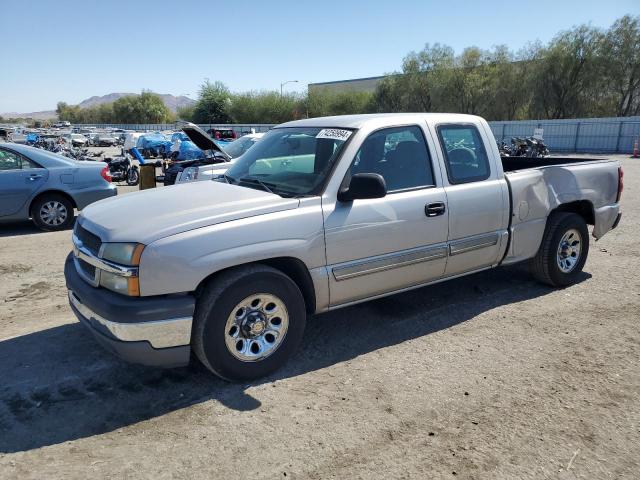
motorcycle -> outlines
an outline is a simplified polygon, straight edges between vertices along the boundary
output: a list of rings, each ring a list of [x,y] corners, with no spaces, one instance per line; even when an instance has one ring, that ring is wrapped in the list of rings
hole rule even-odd
[[[121,157],[105,157],[104,162],[108,164],[109,171],[113,181],[116,182],[126,181],[127,185],[132,186],[138,185],[140,177],[138,166],[132,165],[130,160],[126,155]]]
[[[550,154],[549,150],[542,140],[531,137],[524,138],[514,137],[511,140],[511,146],[507,154],[509,156],[514,156],[534,158],[539,158],[549,156]]]
[[[512,137],[511,140],[511,145],[512,143],[510,155],[513,156],[527,156],[528,145],[526,140],[518,137]]]
[[[534,158],[542,157],[546,157],[550,154],[548,149],[542,140],[531,137],[526,139],[528,147],[527,152],[527,156]]]
[[[504,142],[505,141],[499,141],[501,142],[496,141],[499,152],[501,156],[511,156],[511,147]]]

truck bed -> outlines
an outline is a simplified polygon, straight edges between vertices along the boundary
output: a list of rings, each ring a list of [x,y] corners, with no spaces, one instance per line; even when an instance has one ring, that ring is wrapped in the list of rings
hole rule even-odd
[[[607,159],[603,158],[566,157],[550,157],[538,158],[501,156],[502,163],[504,172],[512,172],[520,170],[558,165],[559,165],[594,162],[595,161],[599,162],[608,161]]]

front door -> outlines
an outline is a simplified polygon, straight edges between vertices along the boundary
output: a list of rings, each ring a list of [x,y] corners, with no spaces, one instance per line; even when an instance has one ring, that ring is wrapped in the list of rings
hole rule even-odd
[[[351,202],[337,202],[324,205],[326,251],[329,273],[330,303],[332,307],[431,281],[442,276],[445,268],[447,252],[448,212],[446,198],[438,170],[434,171],[422,128],[416,125],[379,129],[368,136],[357,153],[345,180],[355,173],[379,173],[385,180],[388,192],[385,198],[355,200]]]
[[[48,175],[47,170],[42,168],[19,154],[8,150],[0,149],[0,216],[7,216],[15,214],[20,210],[35,191],[41,187]]]

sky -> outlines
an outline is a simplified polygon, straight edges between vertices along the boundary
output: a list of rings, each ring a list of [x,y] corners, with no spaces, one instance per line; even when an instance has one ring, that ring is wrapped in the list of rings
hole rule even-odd
[[[533,41],[547,42],[558,32],[583,23],[605,28],[626,13],[640,15],[640,0],[552,0],[521,1],[485,0],[432,1],[428,0],[331,0],[313,1],[298,0],[242,1],[194,0],[102,0],[0,0],[0,36],[3,46],[0,62],[0,112],[28,112],[54,109],[58,101],[75,104],[91,96],[117,92],[139,92],[143,89],[197,98],[198,86],[206,79],[223,81],[232,91],[279,90],[281,81],[299,80],[284,86],[285,91],[305,91],[308,83],[376,76],[399,70],[404,56],[428,43],[438,42],[451,46],[458,53],[468,46],[486,48],[505,43],[514,51]]]

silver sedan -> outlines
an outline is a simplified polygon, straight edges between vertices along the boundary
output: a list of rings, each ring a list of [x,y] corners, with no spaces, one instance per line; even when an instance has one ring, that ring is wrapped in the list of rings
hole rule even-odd
[[[101,162],[85,161],[77,161],[43,150],[27,146],[10,143],[0,143],[0,222],[17,221],[31,218],[38,228],[51,231],[69,228],[74,222],[74,209],[81,209],[94,202],[117,194],[117,188],[112,184],[107,165]]]

